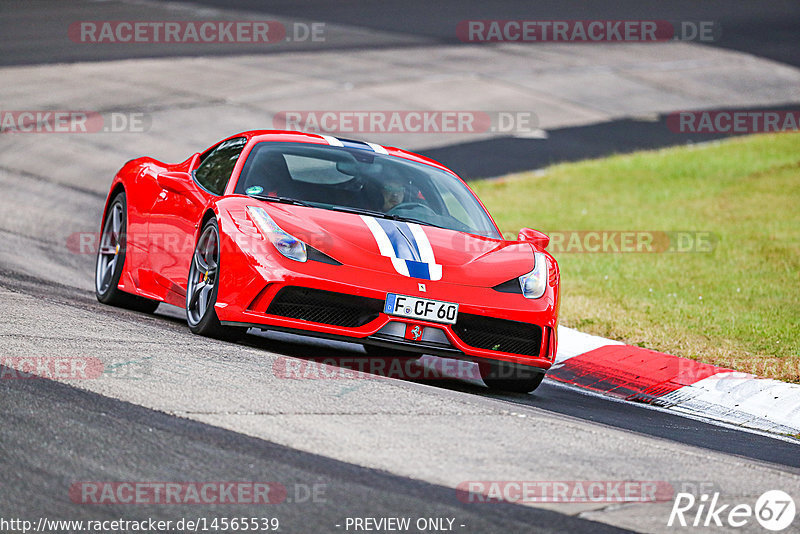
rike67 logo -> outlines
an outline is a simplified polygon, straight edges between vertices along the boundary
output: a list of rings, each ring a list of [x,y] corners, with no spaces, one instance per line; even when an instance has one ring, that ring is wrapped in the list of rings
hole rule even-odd
[[[753,518],[766,530],[778,532],[783,531],[791,526],[795,518],[796,508],[793,498],[782,490],[770,490],[761,495],[756,501],[754,506],[747,504],[720,503],[720,495],[717,491],[714,495],[702,494],[698,499],[692,493],[677,493],[667,524],[670,527],[727,527],[740,528],[753,524]]]

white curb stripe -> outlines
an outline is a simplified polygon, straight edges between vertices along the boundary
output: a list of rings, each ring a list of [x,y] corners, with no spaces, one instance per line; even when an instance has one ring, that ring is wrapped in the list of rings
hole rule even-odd
[[[607,345],[625,345],[623,343],[592,335],[583,333],[568,327],[558,326],[558,344],[557,353],[555,361],[556,364],[562,363],[568,359],[585,353]]]
[[[652,404],[685,415],[734,425],[740,427],[775,433],[793,435],[800,434],[800,385],[787,383],[737,372],[721,372],[655,399]],[[626,344],[620,342],[586,334],[570,328],[558,326],[559,343],[554,368],[569,359],[605,346]]]
[[[654,404],[659,405],[685,413],[699,414],[719,420],[743,426],[782,433],[793,434],[800,433],[800,385],[786,383],[771,379],[757,378],[740,373],[719,373],[659,398]]]

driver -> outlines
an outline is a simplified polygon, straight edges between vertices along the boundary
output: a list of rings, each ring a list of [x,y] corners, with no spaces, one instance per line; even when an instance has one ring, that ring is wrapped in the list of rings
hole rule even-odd
[[[383,202],[382,211],[387,212],[404,201],[405,193],[405,185],[403,180],[398,177],[390,177],[382,185],[382,190]]]

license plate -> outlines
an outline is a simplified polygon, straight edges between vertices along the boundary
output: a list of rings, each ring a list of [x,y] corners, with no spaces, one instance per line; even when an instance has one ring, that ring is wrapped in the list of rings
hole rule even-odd
[[[456,323],[458,312],[458,304],[403,295],[388,293],[385,303],[384,312],[390,315],[420,319],[436,322],[452,324]]]

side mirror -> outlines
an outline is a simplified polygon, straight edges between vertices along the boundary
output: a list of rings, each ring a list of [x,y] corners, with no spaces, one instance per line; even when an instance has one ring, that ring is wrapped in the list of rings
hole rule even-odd
[[[522,228],[518,235],[518,241],[529,242],[539,249],[545,249],[549,244],[550,238],[545,234],[537,230],[529,228]]]
[[[157,182],[162,188],[181,194],[185,193],[189,191],[192,178],[190,174],[185,172],[175,172],[165,172],[157,175],[156,180]]]

